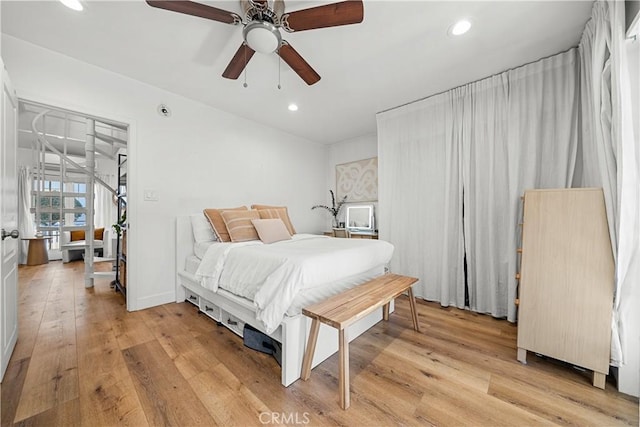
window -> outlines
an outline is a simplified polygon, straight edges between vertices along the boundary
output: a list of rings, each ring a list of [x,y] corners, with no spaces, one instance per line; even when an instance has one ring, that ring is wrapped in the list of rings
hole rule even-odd
[[[86,213],[74,211],[86,208],[87,201],[86,196],[86,183],[82,182],[69,182],[64,184],[64,189],[61,193],[61,185],[60,181],[48,180],[38,181],[34,180],[33,184],[32,203],[32,211],[36,226],[42,231],[44,235],[52,237],[49,241],[50,249],[55,249],[59,248],[59,229],[60,225],[69,225],[82,226],[86,225]],[[40,183],[39,217],[36,217],[36,192]],[[62,208],[71,210],[66,213],[61,213]]]

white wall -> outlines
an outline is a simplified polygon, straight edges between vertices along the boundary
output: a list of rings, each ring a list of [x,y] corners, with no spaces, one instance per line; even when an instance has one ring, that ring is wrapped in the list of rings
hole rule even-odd
[[[327,182],[324,197],[315,203],[331,205],[329,190],[336,191],[336,165],[359,160],[377,157],[377,134],[369,134],[358,137],[338,142],[329,146],[327,169]],[[330,230],[332,225],[332,218],[330,214],[323,210],[315,210],[314,215],[323,217],[326,230]],[[376,225],[377,223],[377,202],[373,204],[375,207]],[[344,208],[339,216],[340,220],[344,220]]]
[[[128,236],[128,308],[134,310],[174,301],[175,255],[175,216],[199,212],[206,207],[224,207],[255,203],[288,205],[292,221],[299,232],[320,232],[323,228],[323,220],[310,212],[310,207],[325,196],[327,147],[215,109],[149,85],[76,60],[3,34],[2,39],[4,60],[19,97],[124,122],[130,124],[128,210],[130,229]],[[162,102],[172,109],[172,116],[167,118],[159,116],[155,109]],[[156,202],[142,201],[143,190],[155,190],[160,198]]]

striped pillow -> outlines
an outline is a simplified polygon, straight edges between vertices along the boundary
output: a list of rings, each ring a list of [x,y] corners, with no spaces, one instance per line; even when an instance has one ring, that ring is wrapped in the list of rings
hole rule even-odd
[[[282,220],[291,235],[297,234],[293,226],[288,214],[288,210],[286,206],[281,206],[257,205],[255,204],[250,207],[259,211],[261,219],[274,219],[278,218]]]
[[[218,241],[223,242],[230,242],[231,240],[223,219],[220,212],[229,210],[238,211],[246,211],[248,207],[244,206],[235,208],[209,209],[204,209],[203,213],[209,221],[213,230],[217,237]]]
[[[229,234],[231,242],[241,242],[255,240],[259,240],[259,237],[255,228],[251,221],[261,218],[257,210],[239,211],[228,210],[221,213],[223,219]]]

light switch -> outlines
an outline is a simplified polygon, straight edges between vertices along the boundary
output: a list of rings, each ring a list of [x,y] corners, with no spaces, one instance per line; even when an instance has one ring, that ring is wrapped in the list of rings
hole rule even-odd
[[[158,201],[159,199],[159,197],[157,191],[153,190],[144,190],[143,195],[144,193],[144,201]]]

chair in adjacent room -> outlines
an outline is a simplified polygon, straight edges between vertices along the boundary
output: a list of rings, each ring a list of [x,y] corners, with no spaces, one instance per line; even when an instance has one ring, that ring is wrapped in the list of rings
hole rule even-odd
[[[61,238],[60,247],[62,251],[62,257],[63,263],[67,263],[73,260],[82,259],[86,246],[84,230],[78,230],[76,231],[62,231]],[[94,234],[94,250],[98,256],[102,256],[104,251],[104,242],[108,240],[109,236],[109,229],[97,228]]]

